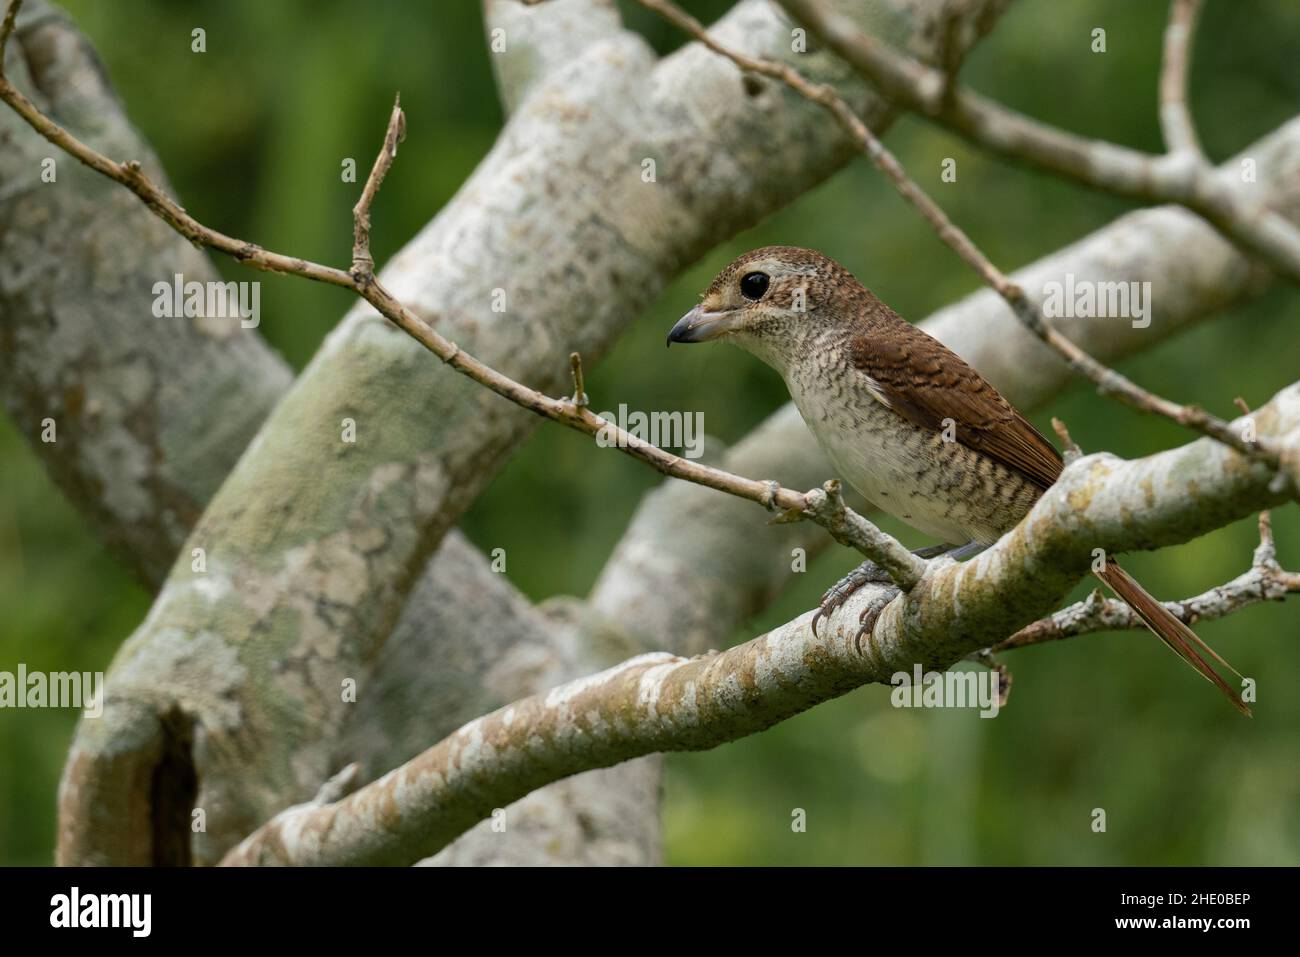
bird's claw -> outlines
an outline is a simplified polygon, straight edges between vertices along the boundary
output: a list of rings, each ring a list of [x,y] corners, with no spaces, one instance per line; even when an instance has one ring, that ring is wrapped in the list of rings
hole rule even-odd
[[[812,622],[813,635],[817,636],[817,627],[820,620],[829,617],[863,586],[870,583],[883,584],[893,583],[890,575],[874,562],[866,561],[852,571],[824,593]]]
[[[854,639],[855,651],[862,656],[862,642],[864,635],[874,654],[875,650],[872,640],[874,626],[880,614],[899,592],[896,587],[887,589],[864,608],[859,615],[859,626]]]

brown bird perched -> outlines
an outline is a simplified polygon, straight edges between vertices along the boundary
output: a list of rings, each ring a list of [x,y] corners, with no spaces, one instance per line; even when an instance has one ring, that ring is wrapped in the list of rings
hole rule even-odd
[[[1007,400],[962,359],[928,334],[903,320],[838,263],[812,250],[775,246],[755,250],[736,259],[715,278],[698,305],[673,326],[667,341],[689,343],[727,338],[781,373],[800,414],[841,476],[875,506],[945,544],[917,552],[927,557],[945,553],[961,560],[989,546],[1019,522],[1063,470],[1062,455]],[[1246,715],[1249,708],[1204,657],[1232,668],[1109,557],[1098,575],[1175,652],[1222,691]],[[868,581],[890,581],[877,566],[868,561],[827,592],[812,627]]]

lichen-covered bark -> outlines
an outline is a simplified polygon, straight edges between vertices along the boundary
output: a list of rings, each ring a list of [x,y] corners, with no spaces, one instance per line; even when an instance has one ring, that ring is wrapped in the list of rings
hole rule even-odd
[[[151,311],[153,284],[179,274],[202,283],[219,278],[209,259],[159,221],[130,194],[55,149],[8,109],[0,112],[0,385],[6,410],[65,494],[88,518],[100,538],[151,586],[160,582],[201,511],[290,380],[290,369],[253,331],[231,318],[156,318]],[[6,60],[7,71],[53,118],[70,125],[101,151],[140,159],[150,174],[166,182],[150,149],[130,125],[89,44],[62,14],[41,3],[26,5]],[[44,420],[53,419],[56,442],[43,442]]]
[[[491,58],[498,93],[507,112],[513,112],[520,102],[547,77],[565,66],[594,44],[616,36],[621,30],[621,19],[613,0],[555,0],[539,5],[527,5],[516,0],[482,0],[488,47],[494,54]]]
[[[810,523],[768,526],[752,503],[724,498],[707,489],[681,482],[666,482],[648,494],[592,592],[591,603],[601,613],[630,622],[646,648],[666,648],[688,656],[722,644],[738,624],[764,607],[795,573],[793,548],[803,548],[810,556],[828,543],[823,531]],[[1130,213],[1077,242],[1017,271],[1012,278],[1032,295],[1072,274],[1077,281],[1151,282],[1152,323],[1143,329],[1121,320],[1056,318],[1057,327],[1091,354],[1108,362],[1147,348],[1182,329],[1262,290],[1271,279],[1201,219],[1179,208],[1163,207]],[[996,293],[985,288],[923,320],[920,325],[966,359],[1021,408],[1029,409],[1049,399],[1074,379],[1059,355],[1026,330]],[[787,404],[721,458],[724,469],[754,478],[770,478],[794,489],[814,488],[834,473],[792,404]],[[1294,219],[1300,212],[1300,120],[1293,120],[1241,153],[1256,160],[1260,190],[1266,201]],[[1239,157],[1224,164],[1225,171],[1238,168]]]
[[[334,753],[333,768],[359,761],[362,781],[369,781],[418,754],[433,740],[507,702],[551,687],[634,653],[620,633],[589,616],[576,602],[555,600],[536,608],[509,586],[460,535],[451,534],[444,541],[386,643]],[[439,865],[524,864],[653,865],[663,858],[657,758],[647,758],[619,769],[601,770],[544,788],[503,809],[499,817],[467,832],[426,864]]]
[[[810,613],[733,649],[688,659],[665,652],[643,654],[604,671],[504,707],[470,723],[407,764],[339,802],[287,810],[243,842],[224,859],[227,864],[397,864],[436,850],[498,806],[558,778],[658,751],[706,749],[754,732],[867,682],[886,682],[898,671],[942,669],[1052,609],[1067,590],[1088,572],[1094,547],[1112,553],[1177,543],[1286,499],[1267,468],[1208,438],[1174,450],[1127,463],[1104,453],[1071,464],[1020,525],[983,554],[965,563],[936,559],[915,589],[892,599],[877,618],[866,653],[856,650],[858,613],[882,595],[876,585],[862,589],[813,634]],[[1259,435],[1279,439],[1293,463],[1300,457],[1300,383],[1287,388],[1254,415]]]
[[[125,821],[124,796],[102,786],[93,769],[119,752],[119,735],[142,734],[130,709],[115,713],[115,702],[183,700],[194,721],[194,753],[209,830],[195,839],[195,859],[206,862],[290,799],[310,795],[331,769],[326,742],[335,738],[349,713],[340,686],[361,677],[394,623],[419,570],[445,532],[533,424],[528,415],[433,363],[422,349],[366,308],[357,307],[334,333],[268,420],[197,526],[147,620],[122,649],[109,676],[106,716],[81,725],[70,760],[62,814],[71,820],[97,806]],[[734,68],[692,45],[658,64],[640,39],[623,34],[593,46],[544,80],[521,102],[493,150],[453,202],[384,271],[385,286],[455,341],[515,378],[546,388],[558,387],[570,348],[598,357],[635,312],[676,270],[717,241],[782,204],[837,167],[850,150],[817,109],[775,88],[748,89]],[[789,29],[765,3],[746,2],[721,27],[729,44],[789,58]],[[824,55],[808,54],[800,66],[839,81],[874,122],[885,110]],[[84,830],[61,856],[63,860],[107,860]],[[206,552],[206,572],[192,573],[187,551],[198,546]],[[342,442],[343,419],[356,422],[356,443]],[[655,182],[641,179],[647,157],[657,162]]]

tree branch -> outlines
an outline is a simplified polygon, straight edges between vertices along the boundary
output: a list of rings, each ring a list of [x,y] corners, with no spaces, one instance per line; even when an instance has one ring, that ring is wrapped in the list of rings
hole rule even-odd
[[[0,119],[0,262],[0,392],[11,419],[56,484],[83,515],[98,539],[151,589],[161,582],[205,505],[293,377],[289,368],[253,328],[241,328],[238,318],[216,315],[170,318],[151,315],[151,288],[178,275],[206,284],[220,279],[212,262],[121,189],[106,189],[100,176],[63,157],[13,112],[4,109]],[[7,72],[49,116],[93,117],[84,135],[100,149],[120,149],[139,157],[159,183],[166,178],[149,146],[129,122],[88,41],[62,13],[43,3],[24,5],[9,52]],[[41,441],[47,419],[52,421],[55,441]],[[41,182],[43,175],[56,175],[56,184]]]
[[[1163,59],[1159,84],[1159,118],[1167,150],[1172,154],[1186,153],[1194,157],[1196,162],[1205,163],[1188,102],[1188,78],[1194,34],[1201,7],[1201,0],[1171,0],[1169,19],[1163,42]]]
[[[405,137],[406,125],[404,114],[400,107],[400,94],[395,99],[383,145],[376,158],[359,199],[353,210],[354,224],[354,241],[351,274],[356,282],[363,284],[373,281],[374,261],[370,252],[370,209],[381,185],[397,154],[398,146]]]
[[[1087,573],[1094,547],[1112,553],[1182,542],[1235,517],[1281,502],[1266,468],[1211,440],[1203,439],[1175,450],[1128,463],[1103,453],[1074,461],[1019,525],[988,550],[966,563],[934,560],[919,588],[893,598],[875,620],[869,655],[853,650],[857,615],[883,597],[880,588],[866,587],[838,611],[819,638],[811,632],[812,612],[731,650],[687,659],[665,653],[648,654],[481,717],[383,778],[335,805],[288,809],[249,837],[225,858],[224,864],[397,864],[437,849],[496,806],[560,777],[659,751],[706,749],[757,731],[868,682],[888,682],[896,672],[947,667],[1047,609]],[[1260,429],[1289,447],[1300,447],[1300,389],[1290,386],[1258,413]]]
[[[1198,622],[1223,618],[1252,605],[1266,601],[1280,601],[1300,591],[1300,573],[1284,570],[1277,561],[1268,512],[1262,512],[1259,519],[1261,540],[1253,555],[1251,568],[1235,578],[1194,597],[1183,600],[1163,603],[1172,614],[1191,627]],[[1088,598],[1033,623],[988,649],[991,654],[1095,632],[1146,629],[1145,623],[1122,601],[1105,598],[1095,589]]]
[[[490,58],[500,99],[507,113],[512,113],[528,95],[550,77],[578,60],[588,48],[618,35],[622,29],[621,17],[613,0],[556,0],[537,10],[513,0],[483,0],[484,21],[489,37]]]

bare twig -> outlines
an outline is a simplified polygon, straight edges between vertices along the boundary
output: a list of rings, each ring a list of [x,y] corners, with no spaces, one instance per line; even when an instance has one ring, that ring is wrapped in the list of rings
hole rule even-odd
[[[2,23],[0,23],[0,76],[4,75],[3,53],[12,34],[14,32],[17,14],[21,5],[21,0],[15,0],[7,9]]]
[[[1278,450],[1261,441],[1247,441],[1229,423],[1195,406],[1179,404],[1151,393],[1092,357],[1052,326],[1024,290],[996,267],[980,249],[905,172],[901,165],[839,95],[828,85],[814,83],[786,64],[757,59],[728,48],[709,35],[703,25],[669,0],[636,0],[643,6],[661,15],[719,55],[728,58],[743,70],[780,80],[796,92],[830,112],[857,145],[896,188],[917,209],[944,242],[1008,303],[1023,324],[1067,361],[1071,367],[1095,383],[1099,391],[1137,409],[1157,414],[1196,430],[1278,470],[1282,464]]]
[[[1082,455],[1081,449],[1072,439],[1065,422],[1054,416],[1051,421],[1053,429],[1062,443],[1064,461],[1068,464]]]
[[[900,587],[909,591],[922,578],[927,566],[927,561],[913,553],[900,543],[877,528],[845,505],[838,480],[830,480],[819,490],[810,491],[805,497],[808,512],[840,543],[857,549],[865,554],[869,551]]]
[[[585,388],[583,368],[580,354],[573,351],[570,355],[571,375],[574,387],[574,392],[571,400],[576,407],[587,407],[589,400]]]
[[[1188,78],[1194,33],[1201,6],[1201,0],[1172,0],[1169,19],[1163,42],[1163,59],[1159,85],[1159,117],[1167,151],[1171,153],[1186,153],[1195,157],[1201,164],[1205,162],[1188,103]]]
[[[377,156],[359,199],[353,210],[354,222],[354,238],[352,275],[358,282],[365,283],[373,279],[374,261],[370,251],[370,208],[382,182],[397,154],[397,147],[405,138],[406,123],[398,95],[395,100],[383,146]]]
[[[1254,552],[1250,569],[1230,581],[1188,599],[1163,603],[1171,613],[1190,627],[1198,622],[1223,618],[1249,606],[1266,601],[1280,601],[1300,591],[1300,573],[1285,570],[1277,563],[1269,512],[1265,511],[1259,515],[1260,542]],[[1030,624],[988,650],[996,653],[1095,632],[1143,629],[1147,626],[1130,607],[1120,600],[1104,598],[1095,588],[1086,599]]]

